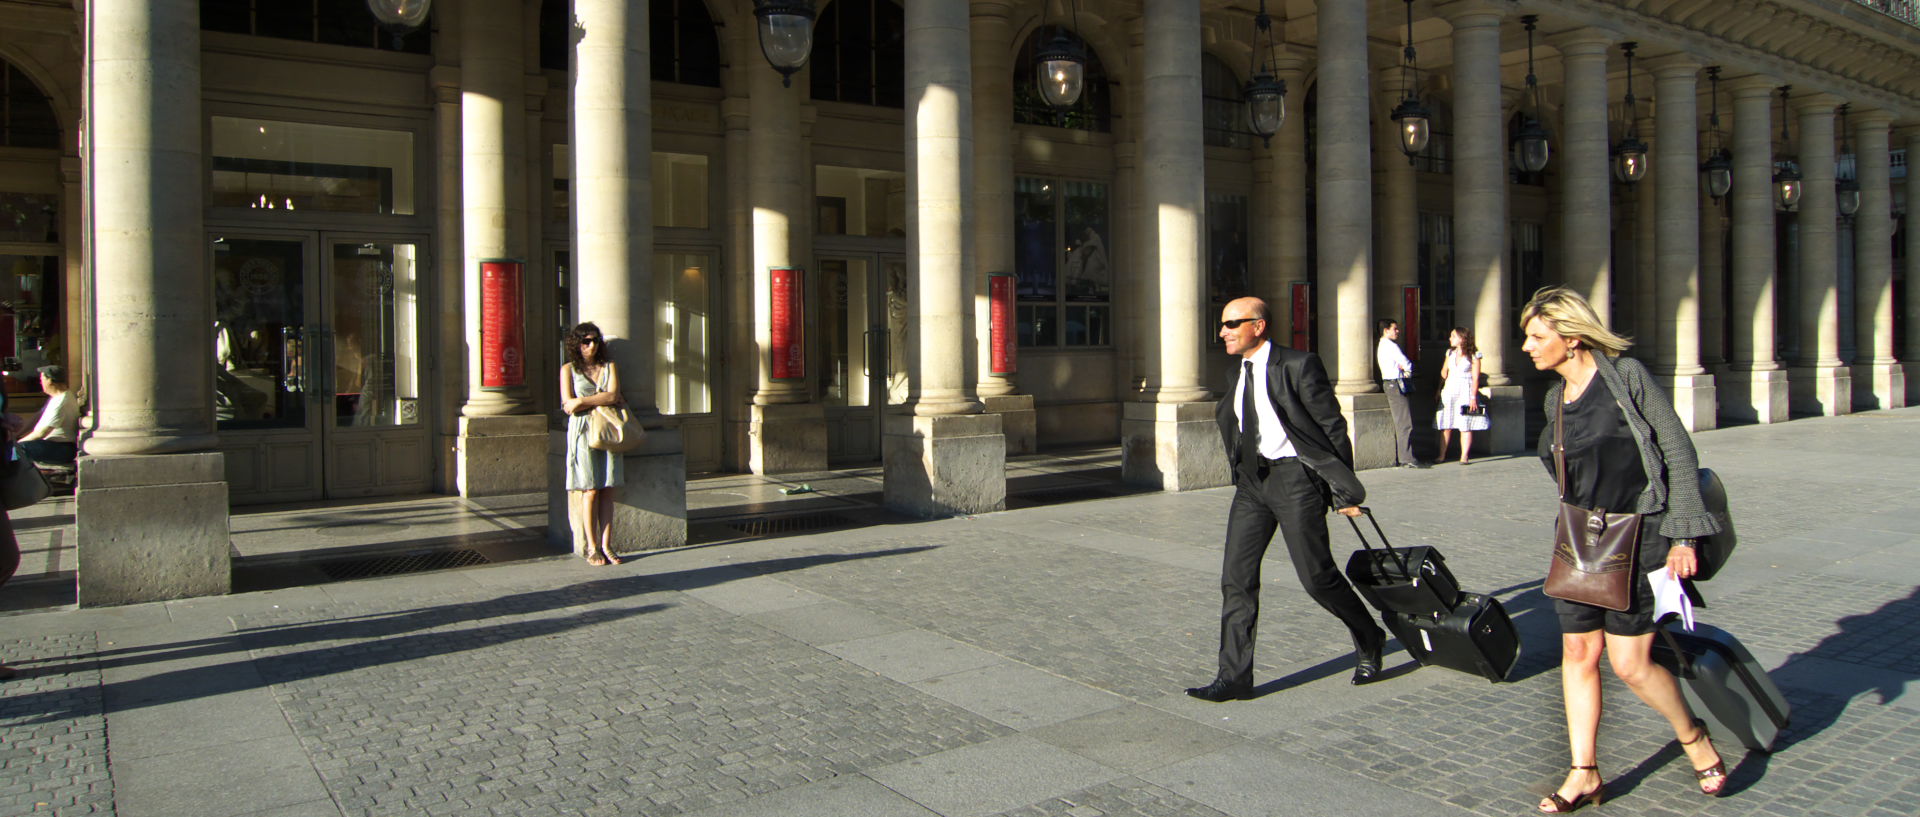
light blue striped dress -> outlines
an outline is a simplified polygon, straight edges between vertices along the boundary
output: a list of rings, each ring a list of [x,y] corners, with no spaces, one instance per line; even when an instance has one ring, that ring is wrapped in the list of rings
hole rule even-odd
[[[589,490],[623,485],[624,480],[623,457],[619,454],[591,448],[587,443],[586,436],[590,420],[590,412],[568,416],[566,490]],[[582,398],[600,393],[601,387],[576,369],[571,370],[575,396]]]

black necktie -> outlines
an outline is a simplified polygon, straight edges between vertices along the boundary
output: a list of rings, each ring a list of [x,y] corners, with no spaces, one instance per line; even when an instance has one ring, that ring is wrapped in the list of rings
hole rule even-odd
[[[1251,475],[1259,465],[1258,424],[1255,396],[1256,383],[1251,361],[1243,361],[1243,371],[1241,405],[1241,433],[1239,439],[1239,463]]]

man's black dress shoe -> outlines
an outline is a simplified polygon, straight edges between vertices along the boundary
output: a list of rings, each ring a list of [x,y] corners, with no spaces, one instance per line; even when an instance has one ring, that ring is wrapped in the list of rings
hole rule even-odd
[[[1190,696],[1203,700],[1216,703],[1248,698],[1253,690],[1250,682],[1233,683],[1222,679],[1216,679],[1206,687],[1188,688],[1185,692]]]
[[[1376,633],[1371,639],[1356,639],[1357,665],[1350,682],[1354,685],[1365,685],[1381,679],[1382,671],[1382,653],[1385,641],[1385,635]]]

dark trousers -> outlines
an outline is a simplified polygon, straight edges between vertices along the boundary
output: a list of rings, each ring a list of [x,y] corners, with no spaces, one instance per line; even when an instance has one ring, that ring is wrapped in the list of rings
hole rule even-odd
[[[1331,558],[1327,521],[1329,495],[1325,484],[1296,458],[1286,458],[1257,470],[1257,485],[1243,472],[1235,474],[1237,488],[1230,510],[1222,570],[1222,608],[1218,679],[1250,683],[1255,629],[1257,621],[1261,562],[1277,528],[1281,532],[1302,586],[1317,603],[1341,620],[1357,640],[1384,635]]]
[[[1396,465],[1412,464],[1416,461],[1410,447],[1412,424],[1408,395],[1400,393],[1399,388],[1400,381],[1396,379],[1383,381],[1384,393],[1388,402],[1395,429],[1396,453]]]
[[[32,440],[18,443],[21,450],[36,463],[51,465],[74,465],[77,458],[77,443],[65,441]]]

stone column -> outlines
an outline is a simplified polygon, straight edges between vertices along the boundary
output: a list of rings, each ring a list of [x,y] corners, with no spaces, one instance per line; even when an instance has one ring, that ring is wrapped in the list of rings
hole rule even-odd
[[[230,588],[228,493],[213,415],[212,288],[202,210],[201,72],[198,3],[190,0],[96,0],[90,11],[92,26],[87,155],[92,193],[91,267],[95,272],[95,429],[79,462],[77,518],[77,601],[84,607],[226,593]]]
[[[1634,218],[1633,237],[1634,260],[1631,297],[1634,309],[1625,329],[1635,338],[1632,355],[1651,365],[1657,362],[1661,338],[1657,330],[1657,282],[1658,182],[1653,168],[1650,148],[1647,176],[1626,191],[1632,197]],[[1652,117],[1640,117],[1637,129],[1641,139],[1651,145],[1657,143],[1657,129]]]
[[[784,87],[780,75],[755,52],[746,52],[755,57],[748,68],[751,128],[748,132],[749,192],[752,210],[753,252],[750,263],[756,348],[753,359],[758,368],[758,379],[751,407],[748,432],[749,462],[753,473],[768,474],[824,470],[827,466],[827,433],[824,406],[812,400],[811,379],[774,380],[772,368],[772,267],[811,267],[810,261],[801,252],[811,224],[812,200],[806,185],[811,173],[802,131],[801,108],[809,87],[806,73],[796,74],[792,87]]]
[[[1906,177],[1907,188],[1906,211],[1901,236],[1905,243],[1905,262],[1906,282],[1903,300],[1897,307],[1901,312],[1904,335],[1900,357],[1907,390],[1906,399],[1908,405],[1920,404],[1920,172],[1910,164]],[[1920,126],[1908,126],[1899,130],[1900,142],[1905,145],[1910,163],[1920,156]]]
[[[482,311],[480,265],[483,260],[510,259],[524,262],[524,276],[531,276],[542,266],[528,256],[524,76],[520,5],[514,0],[468,0],[460,14],[461,186],[463,214],[463,296],[466,340],[466,401],[461,410],[457,460],[459,493],[468,497],[539,491],[546,486],[547,425],[530,396],[530,389],[553,386],[530,382],[503,388],[483,388],[481,375]],[[531,282],[522,277],[522,328],[525,352],[540,348],[526,330],[524,287]]]
[[[1282,57],[1277,60],[1277,76],[1289,87],[1289,112],[1272,141],[1272,148],[1256,147],[1256,164],[1252,214],[1260,226],[1253,227],[1253,268],[1249,275],[1254,294],[1267,299],[1273,310],[1270,334],[1282,346],[1291,344],[1290,284],[1311,280],[1306,265],[1307,254],[1306,181],[1304,111],[1306,64],[1300,58]]]
[[[1882,110],[1854,110],[1849,118],[1854,128],[1853,140],[1861,205],[1854,222],[1855,247],[1856,353],[1852,369],[1854,406],[1862,410],[1906,407],[1905,372],[1897,362],[1893,341],[1894,322],[1890,157],[1890,127],[1894,117]]]
[[[974,119],[974,172],[972,201],[975,256],[977,263],[973,309],[976,344],[977,390],[985,412],[1000,415],[1009,455],[1033,453],[1037,445],[1037,421],[1032,394],[1018,394],[1017,373],[992,373],[991,303],[989,297],[989,273],[1014,273],[1015,265],[1012,123],[1013,71],[1008,45],[1014,38],[1010,20],[1011,4],[1005,0],[975,0],[971,5],[972,108]],[[1006,331],[1014,332],[1010,321]]]
[[[972,222],[967,203],[973,191],[972,76],[968,6],[958,3],[908,3],[905,18],[907,60],[905,119],[910,331],[905,351],[911,386],[905,407],[884,417],[884,500],[889,507],[926,517],[986,512],[1005,509],[1005,441],[999,414],[983,413],[964,363],[966,348],[973,343],[966,326],[975,293]]]
[[[1202,126],[1200,9],[1189,0],[1145,0],[1141,126],[1141,200],[1159,269],[1152,285],[1157,291],[1157,331],[1144,401],[1122,404],[1123,478],[1131,483],[1169,490],[1188,490],[1228,484],[1229,476],[1213,416],[1214,405],[1201,381],[1206,326],[1204,280],[1204,148]]]
[[[630,411],[638,413],[649,430],[643,448],[624,456],[625,482],[615,506],[615,528],[630,547],[655,548],[686,544],[686,463],[680,431],[663,421],[657,405],[652,192],[651,166],[652,140],[649,19],[645,8],[620,0],[574,0],[574,68],[570,99],[574,202],[573,277],[580,318],[595,321],[608,341],[608,353],[619,368],[621,393]]]
[[[1399,125],[1376,106],[1374,117],[1375,171],[1379,179],[1379,239],[1376,251],[1378,269],[1372,295],[1374,318],[1393,318],[1405,325],[1403,290],[1418,284],[1419,226],[1418,222],[1417,175],[1413,165],[1399,148]],[[1377,82],[1376,99],[1383,101],[1398,100],[1406,95],[1398,65],[1376,71]],[[1418,338],[1409,332],[1403,332],[1400,343],[1418,363]]]
[[[1512,323],[1509,274],[1507,138],[1502,106],[1500,26],[1509,4],[1475,0],[1457,0],[1435,7],[1453,25],[1455,117],[1454,128],[1454,225],[1457,310],[1462,323],[1473,327],[1487,380],[1490,432],[1474,435],[1487,441],[1481,452],[1506,453],[1523,450],[1532,444],[1525,433],[1525,407],[1519,383],[1509,368],[1517,330]]]
[[[1732,306],[1728,318],[1737,329],[1731,334],[1727,371],[1718,393],[1723,418],[1730,421],[1767,423],[1784,422],[1789,416],[1787,373],[1776,360],[1776,227],[1771,178],[1774,162],[1771,100],[1777,83],[1770,77],[1750,76],[1730,81],[1733,104],[1733,155],[1731,279]]]
[[[1682,423],[1692,432],[1716,427],[1713,378],[1701,364],[1700,230],[1697,74],[1703,66],[1688,56],[1674,55],[1654,61],[1650,66],[1655,78],[1656,113],[1659,137],[1653,144],[1649,181],[1655,185],[1657,220],[1655,235],[1655,332],[1659,340],[1652,372],[1673,400]]]
[[[1564,72],[1565,96],[1557,148],[1561,186],[1560,258],[1562,283],[1586,296],[1603,320],[1611,321],[1613,292],[1612,271],[1611,181],[1609,159],[1607,58],[1616,36],[1600,29],[1582,28],[1548,39],[1561,54]]]
[[[1838,415],[1851,413],[1852,386],[1850,369],[1839,359],[1837,287],[1837,251],[1834,112],[1839,102],[1835,97],[1816,93],[1793,97],[1804,189],[1798,212],[1800,247],[1795,318],[1798,326],[1799,350],[1790,372],[1790,399],[1794,414]]]

